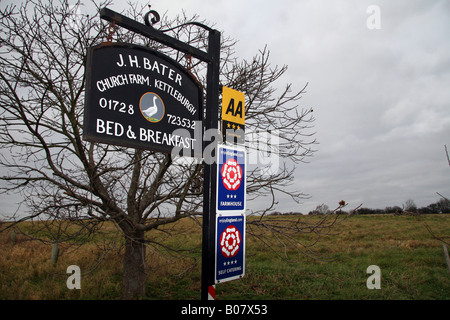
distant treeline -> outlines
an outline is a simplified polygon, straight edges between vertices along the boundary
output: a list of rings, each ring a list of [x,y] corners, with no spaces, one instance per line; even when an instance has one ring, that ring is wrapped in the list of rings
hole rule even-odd
[[[375,209],[364,207],[362,207],[351,213],[360,215],[377,214],[450,214],[450,200],[442,198],[438,201],[427,206],[418,208],[411,199],[407,201],[401,206],[390,206],[383,209]],[[328,209],[328,206],[324,205],[316,207],[316,209],[308,212],[308,215],[320,215],[333,213],[334,214],[349,214],[350,212],[343,210],[339,209],[334,211]],[[305,214],[300,212],[289,212],[285,213],[277,212],[272,212],[271,215],[294,215]]]
[[[423,207],[417,207],[413,201],[409,200],[401,207],[399,206],[387,207],[384,209],[379,209],[361,208],[354,213],[359,214],[397,214],[406,213],[429,214],[446,214],[450,213],[450,200],[442,198],[438,201],[427,206]]]

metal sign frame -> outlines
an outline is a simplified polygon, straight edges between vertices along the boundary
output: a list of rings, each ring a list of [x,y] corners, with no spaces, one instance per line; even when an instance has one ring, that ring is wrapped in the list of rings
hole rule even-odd
[[[218,31],[196,22],[190,23],[203,28],[209,32],[208,41],[208,51],[206,52],[167,35],[149,25],[145,25],[107,8],[100,9],[100,17],[117,25],[156,41],[182,52],[207,63],[207,77],[206,102],[204,128],[206,130],[218,130],[219,90],[220,58],[220,45],[221,33]],[[201,299],[208,300],[208,288],[214,285],[215,252],[214,248],[215,242],[215,236],[216,212],[215,208],[216,196],[216,178],[217,164],[213,161],[205,161],[204,166],[203,226],[202,245],[202,276]],[[217,150],[217,142],[215,138],[209,143],[213,150]],[[203,150],[207,142],[203,141]]]

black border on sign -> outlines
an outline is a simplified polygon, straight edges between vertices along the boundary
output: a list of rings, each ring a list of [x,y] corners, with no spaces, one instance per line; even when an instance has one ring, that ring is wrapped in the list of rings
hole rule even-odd
[[[189,79],[194,83],[195,83],[198,90],[199,100],[199,117],[203,128],[204,114],[204,97],[201,83],[182,65],[170,57],[150,48],[144,46],[127,43],[103,43],[88,48],[86,64],[86,70],[85,89],[86,87],[83,120],[83,140],[98,143],[102,143],[138,149],[149,150],[166,153],[171,153],[172,147],[161,146],[154,144],[146,144],[146,146],[138,142],[134,143],[131,141],[126,145],[123,143],[119,142],[113,137],[105,137],[100,141],[94,136],[87,133],[85,129],[87,123],[90,123],[91,119],[88,109],[88,103],[91,97],[92,77],[92,71],[93,67],[92,62],[94,51],[100,49],[107,47],[120,48],[124,48],[140,50],[158,57],[177,68]],[[196,143],[200,144],[200,149],[203,149],[203,141],[196,141]]]

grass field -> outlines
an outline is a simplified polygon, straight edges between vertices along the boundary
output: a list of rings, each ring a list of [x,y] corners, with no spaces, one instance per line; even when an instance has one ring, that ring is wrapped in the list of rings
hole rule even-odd
[[[248,235],[246,249],[246,276],[242,279],[216,285],[216,298],[220,300],[303,300],[307,299],[316,300],[366,299],[371,300],[450,300],[450,276],[445,261],[441,241],[435,240],[425,226],[425,222],[436,235],[450,237],[450,215],[427,215],[420,217],[384,215],[368,215],[364,216],[351,216],[335,226],[336,235],[322,238],[314,247],[316,251],[328,257],[333,257],[333,261],[327,262],[314,260],[293,251],[286,252],[294,262],[286,262],[264,246],[255,238]],[[0,234],[0,299],[119,299],[121,290],[122,257],[123,251],[120,240],[115,242],[116,227],[105,224],[102,228],[102,234],[80,247],[62,244],[60,258],[55,266],[50,260],[52,244],[28,240],[23,235],[17,234],[15,244],[11,240],[9,230]],[[178,248],[184,255],[150,246],[147,251],[148,275],[146,299],[159,300],[177,299],[181,300],[200,299],[201,275],[201,227],[190,220],[185,220],[159,231],[148,234],[150,238]],[[81,290],[69,290],[66,285],[67,275],[66,268],[70,265],[78,265],[81,269]],[[381,289],[369,290],[365,284],[370,275],[366,271],[369,265],[377,265],[381,270]],[[301,216],[300,220],[308,222],[319,218],[311,216]],[[306,242],[311,235],[306,234],[298,238]],[[111,249],[104,255],[104,248]]]

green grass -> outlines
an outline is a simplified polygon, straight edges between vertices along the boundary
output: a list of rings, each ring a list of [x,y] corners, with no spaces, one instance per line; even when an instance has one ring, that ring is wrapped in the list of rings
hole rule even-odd
[[[244,278],[216,285],[216,299],[221,300],[241,300],[245,299],[272,300],[361,300],[450,300],[450,277],[444,257],[441,242],[433,238],[426,228],[425,223],[438,235],[450,238],[450,215],[432,215],[419,217],[380,215],[364,216],[353,216],[336,225],[334,229],[337,235],[322,238],[314,248],[319,253],[334,259],[330,262],[317,261],[300,254],[294,250],[287,250],[288,257],[296,262],[288,263],[266,248],[255,237],[247,236],[246,255],[246,273]],[[92,238],[89,242],[77,250],[63,244],[61,250],[62,254],[56,266],[50,263],[51,246],[37,241],[28,241],[18,234],[16,244],[12,245],[7,233],[0,234],[0,269],[0,299],[119,299],[121,288],[122,254],[121,241],[105,256],[100,265],[96,266],[102,245],[110,243],[116,228],[106,225],[102,229],[103,235]],[[186,220],[150,233],[148,237],[181,250],[183,254],[168,251],[156,246],[150,246],[147,251],[148,277],[146,299],[156,300],[183,299],[200,299],[201,277],[201,227],[191,221]],[[82,271],[82,290],[68,290],[66,286],[66,267],[72,264],[79,265]],[[381,270],[381,289],[368,290],[366,283],[369,276],[365,271],[369,265],[378,265]],[[306,244],[313,240],[312,234],[305,234],[297,238]],[[300,218],[306,222],[317,221],[318,217],[306,216]]]

